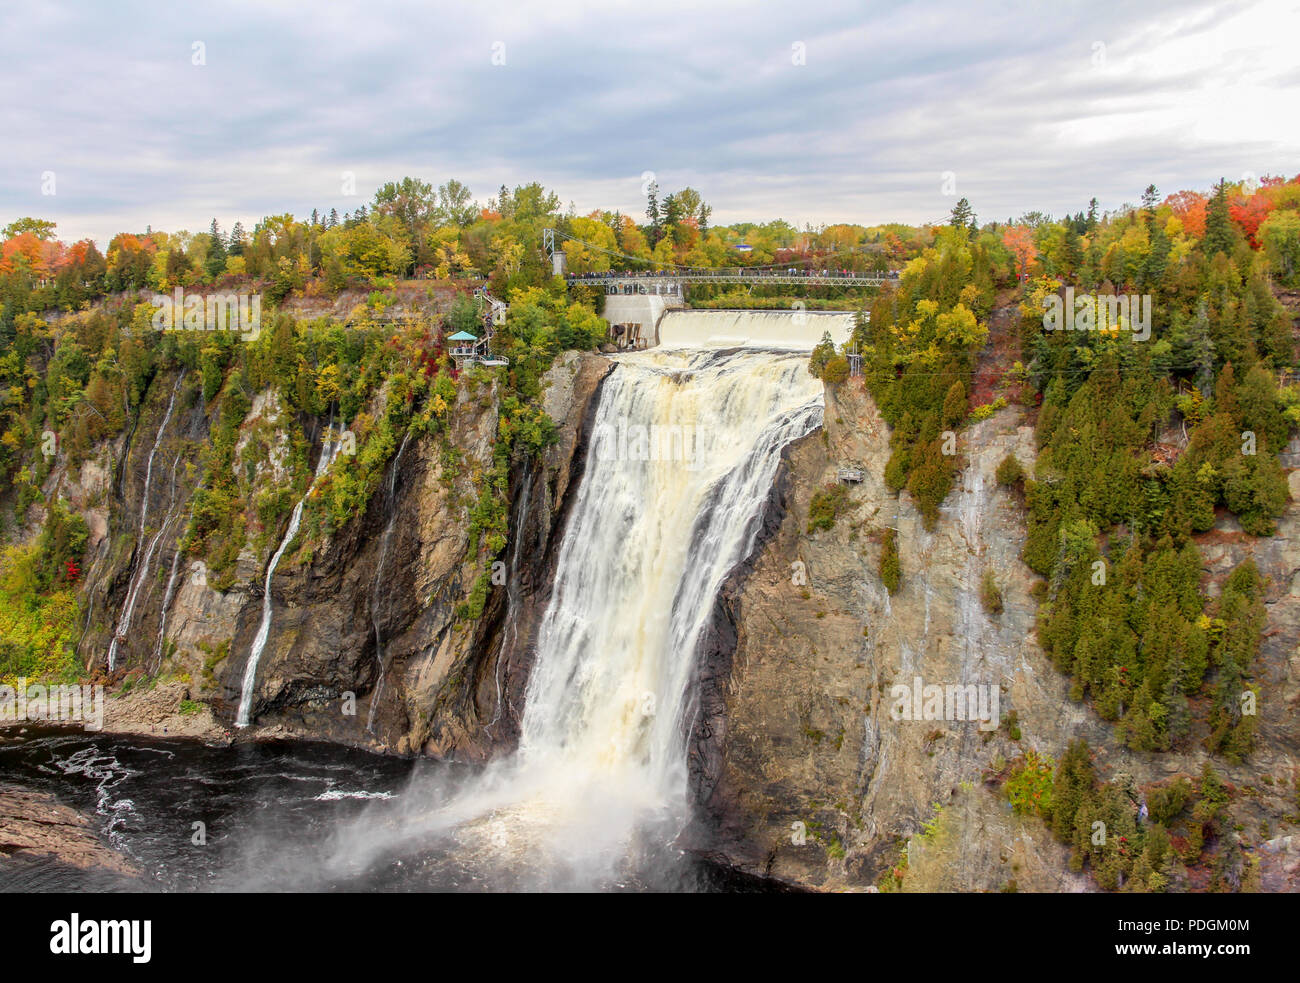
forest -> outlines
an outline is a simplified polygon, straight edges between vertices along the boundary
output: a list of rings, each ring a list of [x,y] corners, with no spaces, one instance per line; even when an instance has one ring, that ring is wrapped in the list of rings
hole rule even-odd
[[[50,511],[38,541],[8,546],[2,563],[6,675],[71,674],[84,522],[40,495],[56,446],[75,470],[97,444],[133,430],[154,379],[182,371],[186,400],[203,402],[213,421],[184,547],[226,585],[245,539],[261,542],[309,481],[307,431],[291,435],[291,486],[255,496],[243,472],[257,463],[235,448],[237,431],[255,394],[270,386],[302,420],[324,415],[355,421],[359,467],[328,479],[306,522],[316,533],[341,525],[365,506],[387,461],[406,434],[439,434],[467,379],[450,363],[444,338],[482,321],[467,287],[483,284],[512,304],[496,344],[507,358],[496,469],[483,479],[470,518],[484,559],[475,608],[487,591],[486,563],[505,546],[506,477],[510,456],[543,448],[555,429],[539,408],[539,379],[561,350],[597,348],[605,339],[597,293],[552,277],[540,242],[547,227],[597,247],[567,243],[570,271],[783,265],[902,271],[898,282],[862,299],[851,347],[862,359],[864,381],[892,429],[887,484],[909,493],[932,524],[962,462],[955,440],[967,424],[1013,402],[1031,415],[1041,452],[1032,470],[1011,459],[1002,470],[1025,502],[1029,535],[1024,560],[1041,579],[1040,637],[1047,652],[1102,717],[1116,721],[1134,749],[1164,750],[1188,739],[1193,704],[1206,695],[1213,748],[1231,758],[1250,753],[1252,720],[1239,712],[1260,630],[1259,586],[1244,569],[1239,592],[1212,600],[1200,593],[1195,538],[1227,510],[1249,535],[1269,536],[1288,495],[1278,456],[1300,419],[1291,316],[1279,300],[1300,288],[1300,179],[1270,178],[1166,195],[1149,186],[1138,204],[1099,214],[1096,199],[1076,214],[980,223],[964,198],[942,225],[794,227],[782,221],[710,226],[711,209],[691,187],[663,196],[651,185],[642,222],[613,211],[577,216],[538,183],[504,188],[481,206],[457,180],[439,186],[410,177],[384,185],[352,214],[269,215],[251,229],[120,233],[101,251],[90,240],[63,244],[51,222],[23,217],[6,226],[0,253],[0,468],[8,538],[34,503]],[[270,313],[261,336],[152,330],[148,296],[176,288],[264,291]],[[1099,295],[1129,292],[1152,297],[1153,332],[1146,342],[1123,330],[1051,333],[1042,327],[1043,300],[1068,286]],[[396,326],[382,316],[397,283],[449,284],[461,292],[447,312]],[[357,289],[369,298],[354,321],[293,317],[283,308],[290,297],[328,296]],[[809,367],[833,386],[848,376],[845,354],[823,344]],[[977,361],[993,345],[1008,357],[993,382],[977,379]],[[1010,329],[990,337],[991,314],[1019,306]],[[382,388],[389,396],[378,419],[363,412]],[[886,580],[899,582],[895,556]]]

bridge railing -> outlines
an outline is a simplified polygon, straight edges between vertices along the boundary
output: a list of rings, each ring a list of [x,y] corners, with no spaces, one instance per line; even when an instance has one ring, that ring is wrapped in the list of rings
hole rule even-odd
[[[842,272],[838,271],[752,272],[741,270],[674,272],[616,272],[569,274],[564,278],[571,283],[587,283],[596,285],[645,283],[650,282],[676,283],[687,282],[704,283],[747,282],[806,284],[878,285],[898,280],[899,274],[895,271],[879,273]]]

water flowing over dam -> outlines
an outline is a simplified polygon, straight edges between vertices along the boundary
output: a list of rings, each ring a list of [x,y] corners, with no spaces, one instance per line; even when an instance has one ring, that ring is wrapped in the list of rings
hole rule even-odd
[[[810,352],[828,331],[836,345],[846,343],[853,329],[855,314],[846,312],[727,310],[669,310],[658,321],[658,337],[661,348],[724,348],[743,347]]]
[[[457,839],[455,856],[475,869],[503,866],[517,883],[546,888],[606,887],[646,864],[648,854],[666,849],[690,818],[686,746],[695,708],[692,684],[698,669],[698,645],[724,578],[752,551],[783,447],[821,424],[822,386],[808,374],[802,354],[755,351],[715,352],[656,350],[622,355],[600,393],[585,469],[558,557],[553,594],[540,626],[535,659],[525,697],[519,747],[512,757],[497,762],[455,791],[435,790],[440,805],[412,812],[386,837],[371,823],[345,836],[336,854],[354,864],[360,854],[376,855],[406,839],[444,833]]]

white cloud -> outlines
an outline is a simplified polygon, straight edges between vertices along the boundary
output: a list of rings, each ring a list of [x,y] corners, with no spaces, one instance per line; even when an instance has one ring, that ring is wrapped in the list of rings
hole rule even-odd
[[[952,170],[981,218],[1082,209],[1094,193],[1107,208],[1135,198],[1152,181],[1164,191],[1206,186],[1221,174],[1294,172],[1300,133],[1292,123],[1300,82],[1290,50],[1300,23],[1286,2],[1135,6],[1115,0],[1095,6],[1047,8],[1010,3],[973,12],[957,1],[930,7],[840,2],[779,6],[559,2],[521,5],[238,3],[218,13],[192,13],[186,6],[126,1],[88,9],[50,3],[14,6],[0,14],[0,31],[13,42],[0,70],[7,98],[0,108],[0,218],[26,213],[54,218],[66,239],[145,227],[202,229],[215,214],[224,226],[282,212],[356,208],[383,181],[411,173],[438,183],[457,176],[485,201],[499,185],[541,180],[583,212],[602,206],[641,216],[640,174],[653,169],[665,190],[691,183],[714,205],[715,222],[783,217],[794,223],[941,219],[953,202],[939,193],[940,172]],[[359,198],[339,195],[342,170],[357,174]],[[40,174],[58,173],[58,197],[40,195]],[[193,41],[206,44],[207,65],[191,65]],[[805,43],[806,64],[790,61],[794,41]],[[505,43],[505,65],[492,65],[493,43]]]

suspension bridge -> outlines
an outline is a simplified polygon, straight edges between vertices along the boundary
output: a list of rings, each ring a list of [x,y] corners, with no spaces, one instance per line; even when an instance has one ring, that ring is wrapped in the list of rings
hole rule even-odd
[[[604,286],[608,295],[652,294],[681,296],[687,284],[723,284],[864,287],[876,287],[898,280],[898,271],[866,272],[828,266],[825,259],[816,257],[795,262],[731,268],[703,268],[671,265],[667,268],[614,270],[599,272],[571,273],[567,270],[567,256],[562,243],[568,241],[626,264],[644,266],[653,261],[601,247],[553,229],[545,229],[543,239],[544,248],[552,263],[552,274],[564,277],[568,284]]]

